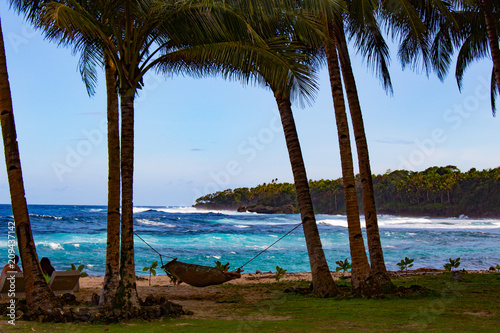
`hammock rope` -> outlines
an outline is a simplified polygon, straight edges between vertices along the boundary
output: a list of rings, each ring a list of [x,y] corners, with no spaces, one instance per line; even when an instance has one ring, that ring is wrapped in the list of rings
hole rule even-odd
[[[134,231],[133,233],[140,239],[155,252],[160,256],[160,260],[163,267],[163,264],[162,257],[166,257],[172,259],[176,259],[176,258],[161,254],[148,243]]]
[[[246,263],[239,267],[240,269],[255,259],[270,248],[274,245],[292,232],[296,229],[301,225],[302,225],[302,221],[301,223],[297,224],[294,228],[289,231],[288,232],[273,243],[263,250],[248,261]]]

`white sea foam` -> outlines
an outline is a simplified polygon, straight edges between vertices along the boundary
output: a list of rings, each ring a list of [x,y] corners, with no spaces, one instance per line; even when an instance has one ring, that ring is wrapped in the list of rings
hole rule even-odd
[[[170,228],[174,228],[177,226],[163,222],[154,221],[146,219],[136,219],[137,222],[141,224],[147,225],[158,226],[162,226]]]
[[[64,250],[64,249],[60,243],[48,242],[41,242],[40,245],[49,247],[53,250]]]
[[[460,229],[458,230],[477,229],[491,229],[500,228],[500,220],[492,219],[482,219],[460,218],[440,218],[418,217],[400,217],[383,215],[378,218],[380,228],[394,228],[417,229],[448,229],[453,230]]]
[[[182,214],[196,213],[198,212],[196,208],[192,207],[166,207],[162,208],[154,208],[154,210],[167,213],[184,213]]]
[[[86,211],[93,212],[105,212],[108,210],[105,208],[90,208]]]
[[[234,225],[234,227],[239,228],[250,228],[250,226],[246,225]]]
[[[37,217],[50,219],[61,220],[62,218],[63,217],[55,216],[47,215],[39,214],[41,215],[37,214],[29,214],[29,216],[33,217]]]
[[[317,223],[317,224],[322,225],[334,226],[343,227],[347,227],[347,221],[345,220],[330,219],[326,219],[324,220],[319,220]]]
[[[378,224],[380,228],[391,229],[391,228],[414,229],[440,229],[461,230],[490,229],[500,228],[500,220],[496,219],[474,219],[461,217],[455,218],[441,218],[419,217],[405,217],[386,215],[378,215]],[[319,215],[317,224],[321,225],[347,227],[347,218],[344,216],[337,216],[330,218],[326,215]],[[365,225],[364,216],[361,216],[361,225],[364,229]]]
[[[134,214],[148,211],[153,210],[153,208],[141,207],[133,207],[133,212]]]

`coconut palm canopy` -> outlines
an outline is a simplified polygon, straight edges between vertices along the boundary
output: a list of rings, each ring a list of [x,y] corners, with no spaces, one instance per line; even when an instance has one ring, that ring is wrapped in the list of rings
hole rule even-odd
[[[180,161],[191,167],[174,171],[175,166],[166,162],[164,149],[142,149],[143,158],[137,161],[135,173],[144,180],[137,184],[135,204],[178,205],[190,205],[195,198],[212,191],[269,180],[269,168],[259,167],[272,157],[276,157],[271,173],[282,181],[291,181],[291,177],[279,176],[288,174],[289,163],[279,140],[274,140],[258,153],[250,166],[245,159],[254,155],[240,155],[234,142],[250,149],[247,137],[257,135],[276,103],[267,90],[249,87],[244,88],[238,83],[224,82],[216,78],[197,80],[175,76],[175,81],[156,75],[153,69],[144,81],[145,86],[139,93],[141,103],[136,106],[141,110],[136,127],[138,145],[147,146],[146,137],[153,131],[162,145],[174,136],[182,139],[183,146],[169,152],[169,159]],[[37,164],[45,165],[47,170],[42,178],[37,171],[28,168],[23,172],[34,181],[27,183],[32,202],[87,203],[105,204],[106,200],[106,171],[104,166],[97,171],[90,159],[101,158],[104,162],[106,153],[101,146],[95,146],[91,156],[82,156],[83,160],[73,172],[60,175],[52,171],[52,163],[68,166],[65,160],[68,153],[66,147],[77,152],[77,144],[84,136],[77,133],[98,129],[98,121],[106,116],[89,114],[105,109],[103,78],[99,77],[95,98],[89,99],[76,69],[79,57],[43,41],[40,35],[21,25],[21,19],[4,3],[0,3],[6,41],[6,48],[12,83],[15,103],[20,112],[17,118],[19,125],[23,126],[23,119],[30,119],[41,125],[19,134],[27,142],[39,142],[41,146],[25,144],[21,146],[26,166]],[[458,89],[454,77],[450,74],[442,84],[433,75],[427,76],[400,70],[397,59],[396,46],[388,39],[392,60],[390,70],[394,92],[393,96],[386,96],[377,79],[365,70],[365,62],[353,48],[352,62],[362,103],[369,103],[365,112],[371,151],[372,172],[378,173],[401,168],[419,170],[431,165],[452,163],[465,170],[471,167],[467,151],[488,151],[488,146],[495,141],[491,137],[496,125],[490,118],[478,118],[474,115],[491,114],[489,96],[476,95],[476,88],[481,92],[488,90],[492,66],[489,58],[475,62],[465,73],[461,94]],[[324,127],[331,122],[331,102],[325,68],[317,73],[322,83],[315,104],[297,113],[304,138],[302,145],[303,151],[316,151],[320,148],[325,154],[308,154],[308,176],[313,179],[339,177],[340,171],[336,148],[330,141],[336,140],[330,128]],[[436,144],[436,148],[453,151],[452,161],[440,154],[433,154],[423,159],[416,158],[425,153],[416,142],[424,142],[437,125],[445,131],[446,140]],[[220,185],[210,175],[224,169],[224,162],[236,159],[243,167],[243,171],[227,185]],[[476,155],[474,166],[478,168],[494,167],[497,163],[494,156],[484,157]],[[474,97],[474,110],[465,110],[471,117],[467,118],[455,111],[454,105],[463,105],[465,99]],[[235,131],[235,124],[245,121],[248,132]],[[201,114],[196,110],[216,110],[221,117],[211,117],[209,111]],[[217,154],[208,154],[212,141],[218,144]],[[167,111],[168,105],[172,105],[177,125],[171,122],[172,114]],[[234,112],[235,101],[241,101],[241,113]],[[48,121],[56,116],[60,125],[55,127]],[[47,192],[45,188],[54,188],[53,183],[61,190]],[[458,124],[465,135],[459,135],[455,128]],[[188,127],[195,130],[195,135],[187,135]],[[150,161],[158,161],[152,172]],[[226,135],[234,135],[234,140],[225,140]],[[39,110],[44,110],[50,117],[44,117]],[[4,194],[3,202],[8,202],[8,195]],[[76,186],[80,188],[78,192],[70,190]],[[325,164],[332,166],[327,173]],[[36,97],[36,111],[32,106]],[[204,163],[198,163],[203,154]],[[102,73],[102,69],[98,67],[96,73]],[[53,102],[57,93],[58,103]],[[475,122],[465,121],[474,117]],[[178,124],[190,124],[187,128]],[[489,82],[480,81],[479,76]],[[317,128],[317,123],[325,125]]]

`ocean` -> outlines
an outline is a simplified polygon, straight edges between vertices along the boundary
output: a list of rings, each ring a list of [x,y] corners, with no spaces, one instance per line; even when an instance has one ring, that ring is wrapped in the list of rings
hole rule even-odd
[[[229,262],[231,269],[241,266],[292,229],[301,221],[299,215],[274,215],[225,211],[204,211],[189,207],[134,207],[134,231],[162,255],[176,258],[180,261],[211,266],[215,266],[215,260],[224,264]],[[458,218],[403,217],[380,215],[378,220],[387,269],[398,270],[397,263],[406,257],[414,259],[414,268],[425,267],[442,269],[449,258],[462,258],[459,269],[474,270],[485,270],[500,263],[500,219],[474,219],[463,216]],[[70,269],[71,264],[85,264],[84,271],[93,276],[103,276],[105,268],[106,226],[106,206],[29,205],[29,212],[33,234],[39,258],[48,257],[57,270]],[[310,271],[305,241],[301,226],[243,267],[245,272],[266,271],[276,271],[276,266],[295,272]],[[336,261],[350,258],[346,217],[341,215],[316,215],[323,246],[330,269],[336,271]],[[139,238],[135,236],[136,275],[148,275],[142,269],[157,260],[161,263],[161,258]],[[0,258],[0,262],[7,262],[8,250],[7,228],[9,221],[13,221],[10,205],[0,205]],[[162,257],[164,265],[170,259]],[[157,269],[158,274],[165,274],[161,269]]]

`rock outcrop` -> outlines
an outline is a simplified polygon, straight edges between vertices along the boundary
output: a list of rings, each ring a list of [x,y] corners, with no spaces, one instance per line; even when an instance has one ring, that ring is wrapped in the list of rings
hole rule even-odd
[[[238,212],[252,212],[266,214],[296,214],[297,212],[294,206],[290,204],[277,207],[263,205],[261,204],[257,204],[259,205],[247,206],[242,206],[237,209]]]

